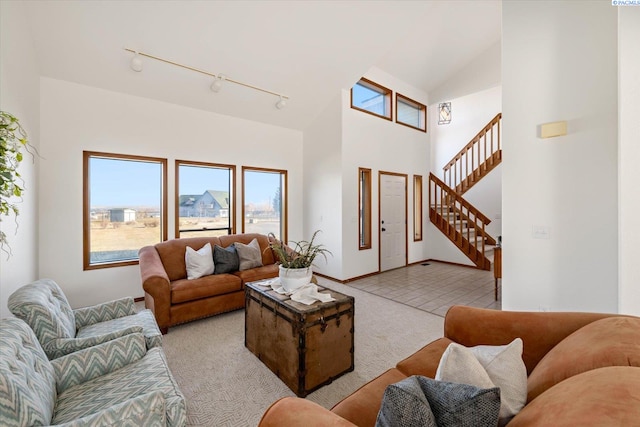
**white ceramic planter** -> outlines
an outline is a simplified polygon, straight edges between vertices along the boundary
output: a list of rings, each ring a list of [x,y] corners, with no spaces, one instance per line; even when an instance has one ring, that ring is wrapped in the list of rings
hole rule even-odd
[[[292,292],[296,290],[305,285],[310,284],[313,272],[311,268],[302,268],[296,269],[290,268],[286,268],[280,265],[279,268],[279,274],[280,282],[282,286],[286,292]]]

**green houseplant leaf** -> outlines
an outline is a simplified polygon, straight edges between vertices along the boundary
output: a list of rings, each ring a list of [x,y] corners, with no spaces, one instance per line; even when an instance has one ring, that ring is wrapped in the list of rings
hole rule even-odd
[[[7,216],[14,215],[17,224],[17,217],[19,213],[17,205],[21,200],[24,189],[24,181],[18,171],[18,167],[24,158],[23,150],[34,156],[30,149],[34,148],[28,143],[27,134],[16,117],[9,113],[4,111],[0,111],[0,222]],[[11,250],[8,243],[6,234],[0,230],[0,247],[9,257],[11,254]]]
[[[269,233],[270,246],[279,262],[285,268],[308,268],[312,266],[315,259],[318,255],[322,255],[327,261],[327,254],[331,255],[331,252],[325,248],[323,244],[314,244],[316,237],[320,230],[316,230],[309,241],[304,240],[296,242],[292,242],[292,247],[286,245],[276,238],[273,233]]]

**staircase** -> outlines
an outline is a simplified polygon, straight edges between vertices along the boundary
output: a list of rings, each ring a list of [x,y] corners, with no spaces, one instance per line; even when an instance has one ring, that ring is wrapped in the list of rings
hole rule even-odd
[[[502,159],[501,142],[501,122],[502,114],[498,113],[467,145],[460,150],[444,168],[444,181],[450,187],[455,189],[456,193],[462,195],[477,183],[500,163]]]
[[[429,214],[431,222],[444,234],[479,268],[490,271],[491,265],[489,253],[497,241],[486,232],[485,227],[492,221],[461,196],[477,183],[500,163],[502,159],[500,132],[502,113],[498,113],[444,168],[444,181],[440,179],[431,173],[429,179]]]

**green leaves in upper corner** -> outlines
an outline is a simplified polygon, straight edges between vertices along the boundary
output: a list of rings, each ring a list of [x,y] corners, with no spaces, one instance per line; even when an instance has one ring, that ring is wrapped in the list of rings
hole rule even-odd
[[[16,222],[19,211],[16,203],[19,203],[24,190],[24,181],[17,169],[24,158],[23,150],[34,156],[30,148],[34,148],[28,142],[27,134],[16,117],[9,113],[4,111],[0,111],[0,221],[2,221],[2,216],[7,216],[11,214],[16,215]],[[7,237],[5,233],[0,230],[0,249],[10,255],[11,251],[7,241]],[[14,198],[18,198],[17,202]]]

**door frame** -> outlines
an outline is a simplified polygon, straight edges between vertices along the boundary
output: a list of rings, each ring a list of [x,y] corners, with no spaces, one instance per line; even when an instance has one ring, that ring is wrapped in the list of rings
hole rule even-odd
[[[378,242],[378,273],[382,272],[381,267],[382,240],[381,237],[381,207],[382,199],[381,195],[382,191],[382,187],[381,183],[382,179],[382,175],[386,175],[403,177],[405,181],[405,204],[404,208],[405,228],[405,234],[404,238],[405,242],[405,268],[408,264],[408,212],[408,174],[385,171],[380,170],[378,173]]]

